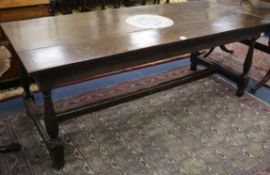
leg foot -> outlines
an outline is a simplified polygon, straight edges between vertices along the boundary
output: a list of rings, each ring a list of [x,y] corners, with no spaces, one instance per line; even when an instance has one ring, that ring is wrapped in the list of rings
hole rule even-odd
[[[58,169],[59,169],[63,168],[65,163],[64,158],[64,147],[62,142],[60,138],[56,138],[58,139],[51,139],[51,140],[48,144],[49,153],[50,153],[52,160],[52,164],[53,168]]]
[[[242,97],[244,95],[244,91],[240,89],[238,89],[236,93],[236,94],[238,97]]]
[[[21,63],[20,68],[20,78],[21,84],[24,90],[23,95],[24,98],[29,98],[29,97],[34,99],[34,98],[30,90],[30,83],[31,81],[29,76],[23,65]]]
[[[238,88],[236,94],[239,98],[240,97],[244,95],[246,87],[247,87],[249,80],[249,78],[245,78],[240,81],[242,83],[238,83]]]

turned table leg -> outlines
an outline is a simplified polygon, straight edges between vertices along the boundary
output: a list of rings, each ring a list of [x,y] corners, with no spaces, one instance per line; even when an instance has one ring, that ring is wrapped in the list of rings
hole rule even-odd
[[[237,96],[241,96],[244,95],[244,92],[248,84],[249,80],[249,72],[252,64],[254,48],[256,43],[256,40],[257,38],[250,40],[248,52],[246,56],[246,58],[243,67],[243,71],[241,75],[237,85],[238,87],[238,89],[236,93]]]
[[[255,85],[251,90],[252,93],[256,93],[256,91],[267,83],[270,79],[270,69],[269,69],[265,76],[260,81],[255,84]],[[268,50],[270,47],[270,36],[268,39]],[[262,51],[264,51],[263,49]]]
[[[44,112],[45,114],[44,121],[47,133],[50,139],[46,139],[46,144],[50,154],[52,158],[54,168],[59,169],[63,167],[64,165],[64,150],[63,143],[59,137],[58,135],[59,131],[59,128],[53,104],[50,90],[46,90],[48,91],[43,91],[44,103]],[[24,90],[23,96],[26,102],[30,97],[34,102],[34,97],[31,92],[30,89],[30,78],[28,74],[23,65],[21,65],[20,72],[21,83]],[[27,111],[29,116],[33,116],[34,115],[29,112],[33,110],[25,110]],[[26,104],[26,109],[30,109],[28,108]]]
[[[50,138],[47,144],[48,144],[48,148],[51,156],[52,157],[53,165],[54,168],[59,169],[63,167],[64,165],[64,148],[62,140],[60,139],[58,135],[59,131],[59,128],[53,104],[51,95],[51,91],[43,91],[44,103],[44,108],[45,116],[44,120],[46,129],[48,134]]]

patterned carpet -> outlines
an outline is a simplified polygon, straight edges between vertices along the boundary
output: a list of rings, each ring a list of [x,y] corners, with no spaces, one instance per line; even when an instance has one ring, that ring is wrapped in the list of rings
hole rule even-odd
[[[113,107],[83,116],[61,123],[60,133],[65,142],[66,166],[60,172],[52,169],[49,155],[31,120],[27,118],[24,111],[14,113],[0,120],[0,143],[8,143],[10,139],[19,141],[22,145],[22,151],[16,153],[1,155],[0,160],[0,174],[49,174],[79,174],[116,175],[120,174],[175,175],[181,174],[185,175],[208,174],[226,175],[231,174],[236,175],[240,174],[247,175],[260,171],[267,171],[270,167],[270,146],[269,125],[270,107],[254,97],[247,94],[241,98],[235,96],[235,88],[226,82],[216,77],[211,77],[195,82]],[[72,99],[68,99],[57,103],[57,109],[61,110],[91,101],[98,100],[124,92],[131,91],[189,73],[189,68],[176,70],[147,78],[117,85],[109,88],[80,95]]]

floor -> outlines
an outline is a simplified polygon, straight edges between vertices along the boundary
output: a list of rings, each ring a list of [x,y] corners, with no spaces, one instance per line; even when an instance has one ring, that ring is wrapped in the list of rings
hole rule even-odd
[[[56,89],[53,92],[53,100],[56,101],[62,100],[88,91],[102,88],[109,87],[118,83],[143,78],[147,76],[167,71],[186,66],[189,64],[189,59],[185,59],[181,60],[172,62],[141,69],[134,71],[129,72],[97,79],[69,86]],[[24,106],[23,107],[23,102],[21,98],[18,98],[0,103],[0,116],[6,115],[15,111],[22,110]],[[260,88],[255,95],[257,97],[269,104],[270,104],[270,89],[265,87]],[[35,93],[35,97],[38,104],[42,104],[42,97],[40,93]],[[249,89],[253,86],[255,82],[251,80],[249,84],[248,89]]]

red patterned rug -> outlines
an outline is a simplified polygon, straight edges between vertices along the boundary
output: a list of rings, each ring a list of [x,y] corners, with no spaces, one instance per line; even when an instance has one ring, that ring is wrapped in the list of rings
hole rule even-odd
[[[142,98],[70,120],[61,123],[60,134],[65,143],[66,166],[59,172],[51,168],[51,161],[45,146],[32,122],[26,115],[24,111],[20,111],[1,118],[0,123],[0,143],[5,144],[11,140],[20,142],[23,148],[19,153],[3,154],[0,158],[0,174],[20,174],[24,175],[41,174],[47,175],[60,174],[77,174],[116,175],[121,174],[144,175],[174,175],[178,174],[189,175],[201,174],[238,175],[251,175],[257,172],[270,170],[270,138],[269,134],[270,114],[270,107],[250,94],[246,94],[241,98],[234,96],[236,89],[232,85],[217,77],[214,76]],[[56,108],[62,110],[89,102],[117,95],[149,86],[189,73],[190,69],[184,68],[130,82],[120,84],[112,87],[83,94],[57,103]]]

